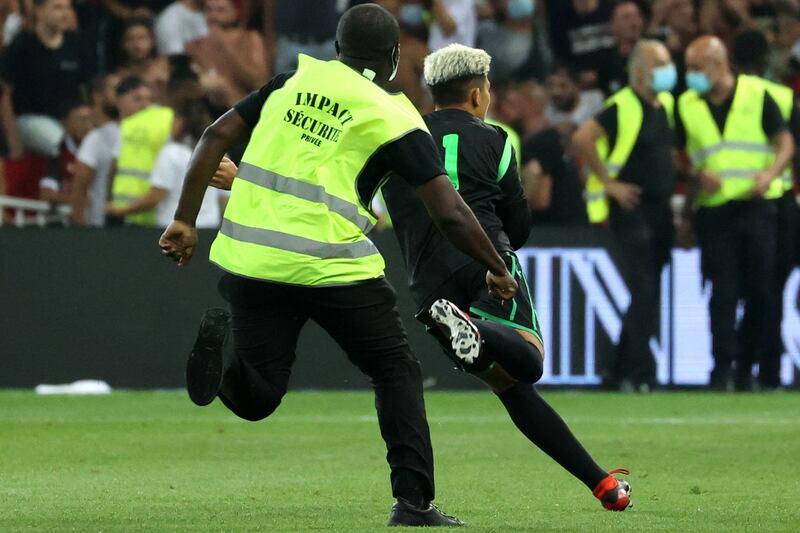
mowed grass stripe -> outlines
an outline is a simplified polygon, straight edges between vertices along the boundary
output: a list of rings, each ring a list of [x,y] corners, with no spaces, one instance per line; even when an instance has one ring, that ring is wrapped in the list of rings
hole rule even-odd
[[[381,531],[391,502],[383,448],[370,393],[290,393],[273,419],[256,424],[239,421],[219,405],[197,409],[180,393],[116,393],[106,397],[38,397],[30,393],[0,392],[0,531],[38,530],[57,531],[308,531]],[[604,467],[630,467],[635,510],[620,514],[603,512],[588,490],[524,439],[505,417],[502,407],[489,393],[427,393],[426,397],[437,461],[438,503],[468,522],[470,531],[796,531],[800,520],[798,506],[800,463],[800,395],[725,395],[681,393],[638,396],[586,393],[544,393]]]

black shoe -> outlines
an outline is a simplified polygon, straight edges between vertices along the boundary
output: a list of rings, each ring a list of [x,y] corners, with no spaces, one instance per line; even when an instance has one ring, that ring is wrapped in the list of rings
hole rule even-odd
[[[757,392],[755,380],[749,375],[745,375],[743,376],[737,375],[734,380],[734,390],[737,392]]]
[[[733,382],[731,378],[732,373],[730,369],[720,369],[715,367],[715,369],[711,371],[709,382],[709,387],[712,391],[723,392],[733,392]]]
[[[223,352],[223,346],[228,335],[230,322],[230,314],[224,309],[215,308],[206,311],[202,319],[197,339],[187,362],[186,371],[187,390],[191,400],[200,407],[210,404],[218,393],[222,383],[224,369]]]
[[[426,508],[418,508],[402,498],[398,498],[393,506],[387,526],[430,527],[442,526],[449,527],[455,527],[464,526],[463,522],[457,518],[443,513],[432,503],[428,503]]]

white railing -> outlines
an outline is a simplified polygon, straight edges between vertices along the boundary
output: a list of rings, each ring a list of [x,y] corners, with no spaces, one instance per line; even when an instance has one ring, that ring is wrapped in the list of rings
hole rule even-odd
[[[60,224],[67,227],[70,223],[72,210],[70,206],[62,204],[53,206],[50,202],[7,196],[0,196],[0,226],[4,225],[6,219],[4,211],[11,210],[10,225],[17,227],[28,227],[33,226],[44,227],[50,224]]]

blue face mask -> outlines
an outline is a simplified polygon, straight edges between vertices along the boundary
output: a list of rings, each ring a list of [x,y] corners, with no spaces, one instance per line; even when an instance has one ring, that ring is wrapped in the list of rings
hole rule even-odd
[[[685,77],[688,88],[693,90],[702,95],[710,91],[712,84],[704,72],[696,71],[688,71]]]
[[[509,18],[513,20],[521,20],[533,16],[535,11],[535,0],[508,0],[507,11]]]
[[[408,26],[415,27],[424,26],[424,9],[422,4],[407,4],[402,6],[401,7],[399,13],[399,21]]]
[[[651,87],[652,90],[657,93],[671,91],[676,85],[678,76],[675,64],[671,63],[670,64],[654,68],[652,72]]]

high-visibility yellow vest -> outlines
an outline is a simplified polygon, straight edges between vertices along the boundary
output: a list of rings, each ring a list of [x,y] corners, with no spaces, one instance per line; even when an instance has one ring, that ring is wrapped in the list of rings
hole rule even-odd
[[[150,106],[122,120],[120,127],[121,145],[112,187],[112,197],[113,205],[123,207],[146,195],[150,188],[150,175],[160,151],[170,138],[174,113],[171,108],[160,106]],[[125,223],[144,226],[156,226],[156,210],[149,211],[126,216]]]
[[[717,173],[721,179],[721,189],[715,193],[699,192],[695,204],[700,207],[712,207],[721,205],[733,200],[746,200],[751,199],[757,173],[768,169],[774,161],[774,150],[762,127],[763,104],[766,91],[762,82],[748,75],[738,75],[733,103],[721,133],[707,103],[696,91],[688,90],[681,95],[678,101],[678,110],[686,132],[686,150],[696,171],[705,170]],[[763,197],[771,199],[780,197],[784,192],[781,178],[776,177]]]
[[[782,116],[785,122],[789,125],[794,105],[794,91],[790,88],[763,78],[756,78],[763,83],[768,93],[773,99],[779,107]],[[793,173],[792,166],[788,165],[781,177],[785,192],[793,189]]]
[[[283,87],[271,93],[265,104],[242,159],[220,230],[211,248],[210,260],[226,271],[245,277],[304,286],[319,286],[349,284],[382,277],[385,265],[382,256],[366,235],[376,221],[368,203],[377,190],[359,193],[359,176],[371,156],[382,146],[415,130],[428,131],[422,118],[408,99],[402,94],[391,94],[340,61],[320,61],[301,54],[296,72]]]
[[[613,146],[609,146],[609,138],[604,135],[596,141],[596,148],[601,161],[606,168],[610,178],[616,179],[627,163],[640,133],[643,122],[643,110],[642,103],[631,87],[625,87],[608,98],[604,104],[604,109],[616,104],[617,122],[617,133],[615,142]],[[605,222],[609,215],[609,203],[602,180],[592,172],[587,178],[585,189],[585,194],[588,216],[590,223],[597,224]],[[662,92],[657,95],[659,101],[666,113],[671,127],[673,122],[674,99],[670,93]]]

